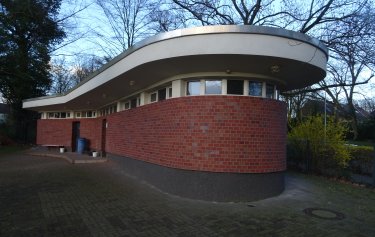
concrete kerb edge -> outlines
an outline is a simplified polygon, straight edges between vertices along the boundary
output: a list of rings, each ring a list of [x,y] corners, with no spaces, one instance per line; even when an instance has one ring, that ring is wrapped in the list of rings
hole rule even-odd
[[[69,158],[69,157],[65,155],[55,154],[46,153],[30,152],[25,153],[32,156],[34,156],[49,157],[63,159],[72,164],[86,164],[99,163],[103,163],[108,161],[108,159],[104,158],[106,159],[100,158],[102,159],[83,159],[85,160],[75,159]]]
[[[25,153],[28,155],[34,156],[49,157],[63,159],[72,164],[75,164],[75,161],[74,160],[69,158],[69,157],[62,155],[52,154],[38,153],[30,152]]]

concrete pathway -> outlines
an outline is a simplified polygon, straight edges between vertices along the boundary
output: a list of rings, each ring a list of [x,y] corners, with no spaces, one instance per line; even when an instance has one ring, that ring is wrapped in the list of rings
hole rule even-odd
[[[58,149],[49,149],[51,150],[41,147],[34,147],[25,152],[26,155],[37,156],[56,158],[59,158],[64,160],[72,164],[85,164],[98,163],[107,162],[108,159],[105,157],[94,157],[90,154],[84,153],[85,154],[81,154],[74,152],[68,152],[60,153]]]
[[[168,195],[153,188],[148,185],[126,175],[117,164],[110,160],[104,163],[72,165],[60,159],[19,154],[0,156],[0,236],[150,236],[299,236],[359,236],[375,236],[375,190],[335,182],[316,177],[311,177],[294,173],[287,173],[287,187],[284,193],[277,197],[250,203],[216,203],[191,200]]]

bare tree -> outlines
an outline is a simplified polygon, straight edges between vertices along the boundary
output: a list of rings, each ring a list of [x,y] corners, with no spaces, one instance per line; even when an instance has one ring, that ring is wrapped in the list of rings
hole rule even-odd
[[[195,0],[172,0],[173,3],[182,11],[189,15],[188,20],[196,20],[202,25],[229,24],[260,25],[274,25],[277,21],[277,20],[290,15],[290,14],[285,7],[284,1],[272,0],[258,0],[254,1],[244,0],[203,0],[199,1]]]
[[[288,127],[293,127],[294,124],[302,121],[302,109],[306,102],[307,102],[307,98],[309,97],[309,93],[305,92],[301,92],[298,90],[294,90],[295,94],[296,95],[289,96],[287,95],[282,97],[285,102],[286,102],[287,106],[287,115]]]
[[[366,98],[362,100],[357,101],[357,102],[359,106],[359,107],[363,109],[369,113],[374,113],[375,111],[375,97],[371,97],[373,98]]]
[[[110,57],[101,57],[93,55],[81,55],[79,58],[78,56],[72,66],[74,70],[74,76],[78,82],[80,82],[87,78],[88,76],[94,72],[99,69],[106,63],[110,61]]]
[[[80,25],[85,13],[92,3],[85,0],[62,0],[62,9],[57,17],[56,21],[60,27],[66,31],[66,36],[63,42],[50,49],[52,55],[56,57],[61,56],[63,57],[68,56],[73,56],[77,53],[70,54],[62,53],[66,48],[75,43],[87,37],[89,33],[89,29],[83,29]],[[63,61],[67,61],[64,58]]]
[[[164,2],[159,4],[159,7],[152,12],[150,13],[149,18],[150,22],[152,23],[150,28],[155,32],[159,33],[160,32],[165,32],[181,28],[185,28],[188,27],[188,22],[186,14],[180,11],[176,11],[174,7],[167,3]]]
[[[375,54],[375,29],[373,22],[375,19],[374,9],[368,8],[362,13],[340,22],[335,26],[338,28],[349,33],[344,39],[331,44],[331,59],[328,65],[328,69],[329,75],[326,80],[320,83],[324,88],[328,83],[338,85],[342,92],[341,94],[341,98],[345,98],[345,104],[349,110],[349,116],[354,139],[358,138],[358,124],[355,106],[354,103],[354,97],[357,92],[358,86],[367,84],[374,78]],[[342,107],[342,105],[332,91],[333,90],[327,87],[326,92],[331,98],[333,102]]]
[[[64,57],[57,58],[52,62],[50,71],[52,80],[52,84],[48,94],[61,94],[68,91],[79,84],[79,83],[87,78],[91,74],[97,70],[110,60],[107,58],[103,58],[93,55],[76,55],[74,62],[69,61]]]
[[[112,58],[130,47],[140,40],[153,33],[154,32],[150,32],[150,19],[149,15],[157,8],[157,1],[143,0],[94,0],[104,14],[104,18],[97,18],[98,21],[104,21],[105,27],[101,27],[96,29],[93,29],[96,35],[99,39],[99,45],[106,54]],[[110,28],[110,31],[107,31],[106,28]]]
[[[74,71],[72,67],[67,66],[67,62],[66,62],[65,58],[60,58],[53,61],[51,67],[51,72],[50,70],[52,80],[52,84],[50,89],[49,94],[61,94],[69,90],[79,83],[77,79],[74,75]]]

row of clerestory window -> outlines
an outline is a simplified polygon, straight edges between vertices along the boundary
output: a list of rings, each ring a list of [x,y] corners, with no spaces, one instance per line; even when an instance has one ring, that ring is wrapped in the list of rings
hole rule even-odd
[[[187,82],[186,95],[218,95],[222,94],[233,95],[245,95],[258,97],[262,97],[274,99],[278,99],[278,92],[275,85],[269,83],[256,81],[246,80],[226,80],[226,89],[223,90],[223,80],[192,80]]]
[[[278,99],[279,93],[275,85],[270,83],[252,80],[236,79],[197,79],[186,80],[186,96],[207,95],[243,95],[275,99]],[[124,110],[135,108],[141,106],[141,101],[140,94],[136,95],[120,102],[118,109],[115,103],[100,109],[101,110],[95,111],[81,111],[72,113],[68,112],[48,112],[46,117],[43,117],[44,112],[41,117],[50,119],[57,118],[73,118],[73,114],[75,118],[94,118],[98,116],[104,116]],[[172,98],[172,87],[170,83],[169,85],[147,93],[143,100],[144,104],[157,102]]]

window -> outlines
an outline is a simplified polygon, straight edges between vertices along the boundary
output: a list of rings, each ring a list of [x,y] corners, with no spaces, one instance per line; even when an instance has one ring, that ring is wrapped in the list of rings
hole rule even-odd
[[[262,96],[262,89],[263,83],[261,82],[257,82],[249,81],[249,95],[252,96]]]
[[[266,86],[266,97],[269,98],[273,99],[274,97],[274,85],[270,84],[267,83]]]
[[[172,87],[169,87],[168,90],[168,98],[172,98]]]
[[[110,109],[110,114],[117,112],[117,106],[112,106]]]
[[[187,95],[199,95],[200,93],[200,81],[191,81],[187,82]]]
[[[70,118],[70,112],[48,112],[50,113],[46,113],[47,118],[54,119],[56,119],[63,118],[61,119]],[[44,116],[41,117],[44,118]]]
[[[130,109],[130,102],[128,101],[129,102],[125,102],[124,107],[125,110]]]
[[[85,117],[93,117],[92,111],[87,111],[87,116]]]
[[[207,80],[206,82],[205,80],[205,94],[221,94],[222,92],[222,84],[221,80],[214,80],[216,81],[211,80]]]
[[[158,101],[161,101],[166,99],[166,88],[165,88],[158,90]]]
[[[152,102],[156,102],[157,100],[157,92],[153,92],[152,94],[151,92],[150,98],[151,103]]]
[[[137,106],[137,98],[133,98],[135,99],[131,99],[130,104],[131,108],[136,108]]]
[[[77,112],[76,115],[77,118],[80,118],[81,117],[81,113],[79,112]]]
[[[227,94],[242,95],[243,95],[244,84],[243,80],[228,80],[227,83]]]

